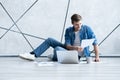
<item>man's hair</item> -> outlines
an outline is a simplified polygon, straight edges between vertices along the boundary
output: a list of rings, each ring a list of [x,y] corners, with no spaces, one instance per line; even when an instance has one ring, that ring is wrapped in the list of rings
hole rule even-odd
[[[71,16],[71,20],[72,24],[75,22],[81,21],[82,17],[78,14],[74,14]]]

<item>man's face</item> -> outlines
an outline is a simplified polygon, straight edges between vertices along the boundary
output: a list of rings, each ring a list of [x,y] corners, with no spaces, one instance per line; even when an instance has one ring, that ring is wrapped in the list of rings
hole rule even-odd
[[[73,27],[74,25],[75,30],[80,30],[82,23],[83,22],[79,21],[77,22],[73,22]]]

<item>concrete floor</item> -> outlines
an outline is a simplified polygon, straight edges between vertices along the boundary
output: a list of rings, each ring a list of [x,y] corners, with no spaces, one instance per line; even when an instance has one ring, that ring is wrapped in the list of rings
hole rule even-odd
[[[29,61],[21,59],[17,57],[0,57],[0,80],[119,80],[120,78],[120,58],[101,58],[101,62],[97,63],[86,64],[86,63],[87,62],[82,60],[79,64],[62,64],[55,62],[48,61],[48,59],[44,58],[39,58],[35,61]]]

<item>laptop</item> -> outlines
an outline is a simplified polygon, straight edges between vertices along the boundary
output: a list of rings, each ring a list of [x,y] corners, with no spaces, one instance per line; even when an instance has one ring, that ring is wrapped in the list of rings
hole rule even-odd
[[[58,62],[64,64],[78,64],[79,62],[78,56],[78,52],[76,51],[57,51],[57,54]]]

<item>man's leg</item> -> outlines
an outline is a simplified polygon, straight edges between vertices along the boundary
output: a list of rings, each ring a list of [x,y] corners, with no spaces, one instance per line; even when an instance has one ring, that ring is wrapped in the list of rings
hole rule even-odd
[[[30,60],[34,60],[36,56],[37,57],[38,57],[43,53],[50,47],[53,47],[54,48],[58,46],[63,47],[65,47],[64,44],[63,44],[59,42],[54,39],[50,38],[47,39],[38,47],[34,50],[32,52],[23,54],[19,54],[20,57],[26,59]]]
[[[60,42],[59,42],[52,38],[49,38],[47,39],[38,47],[33,51],[31,52],[35,53],[36,57],[38,57],[43,53],[50,47],[54,48],[58,46],[63,47],[65,47],[64,44],[63,44]]]
[[[84,55],[84,56],[89,57],[90,57],[90,55],[89,46],[87,47],[85,47],[83,51]]]
[[[68,50],[63,47],[58,46],[54,48],[54,54],[52,59],[53,61],[57,61],[57,51],[66,51]]]

